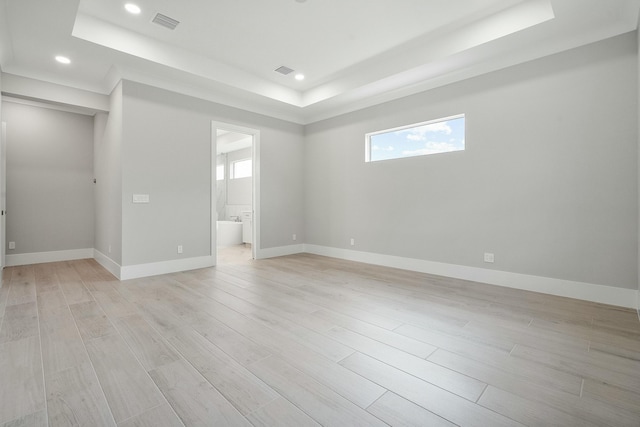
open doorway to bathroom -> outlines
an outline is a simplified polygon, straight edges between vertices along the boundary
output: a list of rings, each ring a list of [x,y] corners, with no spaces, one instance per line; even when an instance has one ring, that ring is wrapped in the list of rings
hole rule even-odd
[[[212,162],[213,167],[212,222],[212,255],[216,255],[216,265],[247,263],[256,258],[259,236],[258,230],[259,170],[258,144],[259,138],[259,131],[225,123],[213,122],[212,129]]]

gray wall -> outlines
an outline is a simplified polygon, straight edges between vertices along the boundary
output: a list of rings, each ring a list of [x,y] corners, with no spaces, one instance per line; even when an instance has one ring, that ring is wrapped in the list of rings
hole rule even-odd
[[[95,249],[111,259],[119,265],[122,261],[122,125],[123,121],[122,84],[118,84],[110,96],[110,110],[108,114],[100,113],[95,115],[94,126],[94,163],[95,175],[97,182],[95,186]]]
[[[89,116],[3,101],[3,120],[7,122],[7,240],[16,242],[16,250],[7,250],[7,255],[76,249],[93,248],[94,238],[93,139],[93,118]]]
[[[261,248],[269,248],[291,244],[291,233],[303,233],[303,135],[302,126],[124,80],[123,85],[122,183],[122,266],[210,255],[211,197],[211,120],[227,122],[260,130],[261,182]],[[150,204],[131,204],[131,196],[136,193],[150,194]],[[184,253],[177,255],[176,245],[183,245]]]
[[[314,124],[306,126],[306,243],[419,259],[635,289],[638,285],[638,214],[637,43],[635,34],[630,34]],[[462,113],[466,114],[466,151],[374,163],[364,163],[364,137],[365,133]],[[483,263],[483,252],[495,252],[495,264]],[[349,238],[356,238],[356,247],[349,246]]]

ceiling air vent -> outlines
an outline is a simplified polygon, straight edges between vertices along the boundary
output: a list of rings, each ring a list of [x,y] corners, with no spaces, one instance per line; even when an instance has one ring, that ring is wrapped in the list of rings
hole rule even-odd
[[[155,17],[153,18],[152,22],[169,29],[174,30],[180,22],[176,20],[160,13],[157,13]]]
[[[287,75],[293,72],[294,70],[288,67],[284,66],[280,66],[279,68],[275,69],[275,71],[284,75]]]

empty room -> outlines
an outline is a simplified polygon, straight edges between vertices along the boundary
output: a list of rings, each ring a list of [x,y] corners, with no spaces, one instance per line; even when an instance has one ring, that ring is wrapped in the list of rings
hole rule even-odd
[[[0,427],[35,426],[640,426],[640,347],[639,0],[132,0],[0,0]]]

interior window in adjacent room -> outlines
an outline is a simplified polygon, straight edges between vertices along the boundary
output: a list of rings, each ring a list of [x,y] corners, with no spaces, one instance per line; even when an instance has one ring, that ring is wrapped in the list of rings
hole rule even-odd
[[[231,174],[230,179],[235,179],[248,177],[252,177],[252,159],[242,159],[244,160],[239,160],[232,163],[231,168]]]

